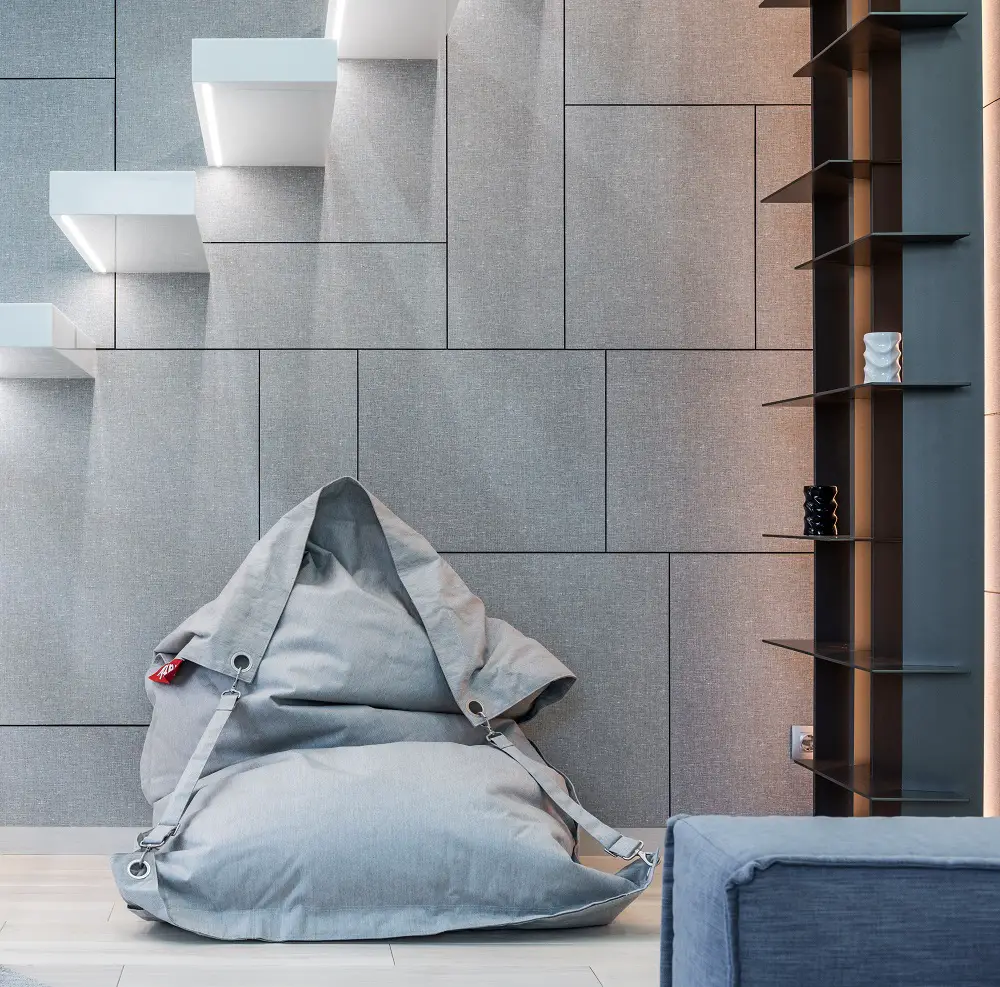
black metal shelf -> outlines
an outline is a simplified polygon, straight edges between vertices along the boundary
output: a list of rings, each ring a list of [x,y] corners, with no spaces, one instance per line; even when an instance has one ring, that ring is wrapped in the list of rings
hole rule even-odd
[[[840,543],[877,542],[883,544],[892,544],[901,543],[901,538],[878,538],[870,536],[842,535],[832,535],[816,536],[800,534],[769,534],[763,534],[763,538],[789,540],[800,540],[829,543]]]
[[[870,266],[873,260],[899,253],[906,245],[925,244],[945,244],[952,243],[969,236],[968,232],[953,233],[891,232],[873,232],[830,250],[796,266],[795,270],[813,270],[818,267],[831,265],[850,266]]]
[[[971,382],[901,382],[899,383],[878,383],[860,384],[803,395],[764,403],[762,407],[803,407],[818,404],[842,403],[854,400],[870,400],[872,392],[887,392],[891,393],[947,391],[971,387]]]
[[[814,641],[810,639],[764,639],[765,644],[802,655],[878,675],[916,675],[920,674],[953,675],[968,674],[968,670],[960,666],[944,664],[920,664],[906,663],[899,657],[876,656],[870,649],[855,649],[852,645]]]
[[[900,32],[904,30],[916,30],[943,29],[951,27],[967,16],[966,12],[885,11],[870,13],[855,23],[843,34],[828,45],[795,73],[795,77],[813,77],[820,74],[849,72],[853,69],[866,66],[869,52],[898,50],[900,43]]]
[[[900,161],[873,161],[865,159],[829,159],[762,199],[762,203],[769,204],[777,203],[790,204],[811,203],[814,199],[826,196],[846,196],[854,180],[867,180],[871,178],[872,167],[900,167]]]
[[[864,764],[855,765],[833,761],[822,761],[796,758],[794,762],[837,786],[872,802],[966,803],[970,800],[959,792],[902,788],[891,784],[883,783],[871,777],[870,765]]]

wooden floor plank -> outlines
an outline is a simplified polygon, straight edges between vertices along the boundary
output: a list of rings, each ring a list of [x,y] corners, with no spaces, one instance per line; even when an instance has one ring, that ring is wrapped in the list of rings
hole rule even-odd
[[[48,987],[117,987],[122,974],[122,966],[91,966],[79,968],[41,964],[6,968]],[[0,984],[4,983],[0,975]]]
[[[554,987],[658,987],[660,889],[659,880],[610,927],[543,933],[517,931],[452,933],[423,939],[359,943],[226,943],[205,939],[164,924],[146,922],[129,913],[113,884],[106,858],[86,855],[0,855],[0,966],[17,967],[49,987],[275,987],[277,971],[294,974],[295,987],[468,987]],[[615,869],[620,865],[609,858],[595,862],[602,869]]]
[[[533,971],[523,969],[466,971],[449,968],[410,970],[391,969],[381,970],[338,968],[296,971],[293,987],[413,987],[469,987],[471,981],[478,987],[561,987],[602,987],[592,971],[585,967],[568,967]],[[173,970],[148,966],[140,967],[126,966],[118,987],[277,987],[273,972],[218,968],[209,971]]]

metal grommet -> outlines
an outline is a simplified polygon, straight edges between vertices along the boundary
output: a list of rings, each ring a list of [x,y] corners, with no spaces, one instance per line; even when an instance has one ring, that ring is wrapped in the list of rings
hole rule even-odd
[[[133,878],[137,880],[143,880],[150,874],[151,870],[150,864],[145,860],[140,858],[129,863],[127,867],[128,874]]]
[[[244,671],[250,667],[252,663],[250,657],[242,653],[237,653],[232,656],[231,661],[231,666],[239,672]]]
[[[479,716],[483,716],[484,708],[481,703],[475,700],[471,700],[467,705],[468,710],[474,715]]]

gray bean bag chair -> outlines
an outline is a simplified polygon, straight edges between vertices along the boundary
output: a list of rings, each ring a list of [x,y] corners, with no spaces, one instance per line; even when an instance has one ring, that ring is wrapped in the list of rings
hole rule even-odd
[[[607,924],[649,885],[658,857],[596,819],[577,803],[571,783],[547,764],[518,725],[564,695],[576,678],[552,654],[502,621],[486,617],[482,605],[431,546],[350,478],[329,484],[291,511],[258,543],[218,598],[198,611],[160,644],[146,689],[154,708],[141,763],[142,787],[153,808],[154,825],[132,853],[112,857],[113,871],[123,898],[140,913],[207,936],[230,940],[338,940],[403,937],[474,928],[553,928]],[[625,865],[616,875],[584,867],[576,857],[581,825]]]

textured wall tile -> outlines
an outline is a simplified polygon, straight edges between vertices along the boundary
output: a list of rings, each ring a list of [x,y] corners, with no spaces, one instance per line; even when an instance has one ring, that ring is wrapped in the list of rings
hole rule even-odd
[[[0,516],[18,521],[0,526],[0,656],[0,723],[143,723],[149,715],[142,679],[159,639],[219,591],[257,539],[257,356],[249,353],[104,353],[100,357],[97,383],[0,381],[0,475]]]
[[[139,782],[139,759],[146,730],[134,727],[46,727],[0,726],[0,793],[0,826],[141,826],[150,823],[151,811],[142,794]]]
[[[0,186],[0,302],[50,302],[56,304],[99,345],[113,345],[113,278],[95,275],[48,214],[49,170],[113,168],[113,81],[0,81]]]
[[[109,77],[114,75],[114,0],[4,0],[0,7],[0,76],[7,78],[18,77]]]
[[[148,347],[441,347],[445,341],[445,249],[442,245],[261,244],[253,245],[212,245],[207,248],[211,275],[136,276],[118,275],[118,341],[121,346]]]
[[[286,0],[281,4],[260,0],[218,0],[209,4],[199,0],[117,0],[118,64],[118,167],[124,169],[155,169],[188,168],[206,163],[191,80],[191,39],[198,37],[320,37],[323,33],[326,5],[319,0]]]
[[[199,216],[206,241],[444,240],[444,63],[341,63],[327,168],[202,169],[199,187]],[[119,168],[192,168],[206,165],[191,82],[190,45],[192,37],[321,37],[327,5],[317,0],[289,0],[277,5],[267,0],[246,0],[204,3],[199,0],[168,0],[154,5],[142,0],[119,0],[119,61],[118,140]]]
[[[810,661],[762,644],[762,637],[811,637],[812,563],[804,556],[726,556],[674,556],[671,560],[671,812],[676,813],[772,814],[807,814],[811,812],[811,776],[789,760],[789,726],[812,723],[812,673]]]
[[[356,398],[357,354],[353,352],[262,352],[261,357],[261,494],[262,530],[266,530],[285,513],[324,484],[343,475],[357,475],[357,403]]]
[[[810,391],[810,354],[741,352],[737,353],[609,353],[608,358],[608,510],[609,548],[616,550],[705,551],[762,551],[796,547],[794,543],[763,540],[762,533],[797,533],[802,529],[802,486],[812,480],[811,417],[809,410],[761,408],[762,402]]]
[[[810,111],[808,107],[763,107],[757,107],[757,297],[756,340],[760,348],[812,348],[812,280],[810,272],[795,271],[794,267],[811,256],[811,206],[807,204],[763,204],[759,201],[811,168]]]
[[[557,0],[471,0],[460,4],[447,44],[450,75],[449,126],[450,343],[457,347],[562,347],[563,341],[563,201],[562,4]]]
[[[568,102],[628,103],[643,102],[688,103],[807,103],[810,97],[809,80],[793,79],[792,74],[808,59],[809,15],[805,10],[759,9],[759,0],[701,0],[697,2],[664,2],[660,0],[566,0]]]
[[[754,112],[752,107],[586,107],[567,110],[567,336],[570,347],[753,347],[754,264]]]
[[[668,630],[669,626],[668,557],[649,555],[451,555],[449,561],[485,603],[489,614],[506,620],[547,647],[580,677],[566,698],[541,714],[526,728],[550,760],[573,780],[584,805],[611,825],[632,827],[663,826],[668,815],[669,737]]]
[[[360,480],[405,520],[422,532],[440,550],[591,550],[604,548],[604,378],[602,353],[360,353]]]

